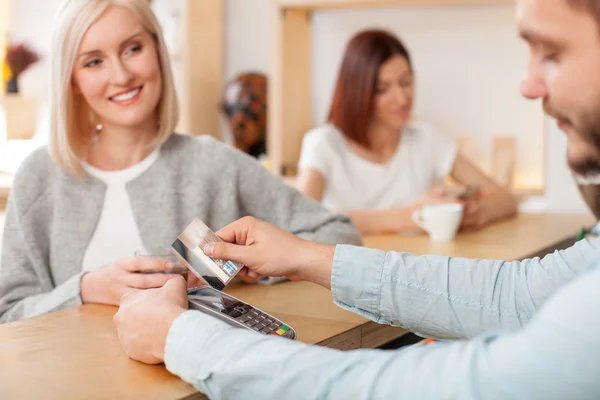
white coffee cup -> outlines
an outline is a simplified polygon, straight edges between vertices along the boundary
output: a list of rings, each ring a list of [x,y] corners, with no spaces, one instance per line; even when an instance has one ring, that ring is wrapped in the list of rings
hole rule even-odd
[[[449,204],[436,204],[423,206],[421,210],[413,211],[412,220],[429,234],[431,240],[436,241],[449,241],[453,240],[460,225],[463,213],[463,204],[453,203]]]

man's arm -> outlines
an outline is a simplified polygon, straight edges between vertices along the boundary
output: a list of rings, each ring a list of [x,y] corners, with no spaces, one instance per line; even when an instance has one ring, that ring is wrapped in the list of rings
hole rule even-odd
[[[325,398],[329,399],[448,398],[473,399],[596,399],[600,397],[600,364],[597,359],[600,349],[596,334],[600,328],[600,314],[597,306],[600,302],[600,267],[561,290],[526,328],[517,333],[489,334],[470,341],[419,346],[397,351],[364,350],[344,352],[266,336],[229,326],[197,311],[187,311],[176,319],[168,334],[165,357],[167,368],[212,398],[243,399],[309,399]]]
[[[561,287],[576,277],[599,256],[600,239],[579,241],[569,249],[557,251],[541,259],[535,258],[522,261],[476,260],[429,255],[417,256],[406,253],[388,252],[346,245],[330,246],[303,241],[264,222],[250,218],[241,220],[222,229],[218,233],[225,242],[204,246],[203,251],[213,257],[239,261],[260,276],[285,276],[313,282],[332,290],[335,302],[343,307],[380,323],[398,325],[426,336],[443,339],[469,338],[491,329],[512,330],[524,326],[547,300]]]
[[[531,320],[539,308],[561,287],[576,277],[598,257],[599,240],[592,241],[582,240],[569,249],[557,251],[541,259],[537,258],[520,261],[475,260],[437,256],[416,256],[406,253],[385,252],[350,246],[337,246],[331,274],[331,286],[335,302],[342,307],[358,313],[379,323],[398,325],[424,336],[441,339],[460,339],[469,338],[492,329],[512,330],[522,327]]]

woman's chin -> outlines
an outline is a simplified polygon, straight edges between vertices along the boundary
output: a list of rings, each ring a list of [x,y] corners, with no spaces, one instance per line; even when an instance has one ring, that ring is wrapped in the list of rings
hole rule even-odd
[[[392,129],[398,130],[402,130],[406,127],[408,123],[408,119],[399,119],[395,120],[389,121],[388,126]]]

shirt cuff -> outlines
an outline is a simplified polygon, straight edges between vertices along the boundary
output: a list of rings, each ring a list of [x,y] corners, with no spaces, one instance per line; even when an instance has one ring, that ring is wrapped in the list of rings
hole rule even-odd
[[[203,348],[211,343],[214,336],[226,330],[234,328],[224,322],[195,310],[188,310],[180,315],[172,324],[167,337],[165,351],[165,365],[170,372],[180,377],[187,382],[195,382],[206,379],[209,373],[207,367],[211,365],[211,360],[205,357],[206,352]]]
[[[380,304],[381,300],[382,277],[386,254],[384,251],[346,245],[337,245],[332,268],[331,286],[334,302],[342,308],[352,311],[377,322],[384,322],[381,318]]]

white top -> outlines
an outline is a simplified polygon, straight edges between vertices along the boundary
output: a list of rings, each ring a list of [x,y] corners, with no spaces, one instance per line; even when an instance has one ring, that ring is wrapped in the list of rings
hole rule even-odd
[[[345,138],[339,130],[331,125],[327,125],[308,131],[303,140],[299,168],[313,168],[319,171],[327,181],[322,201],[324,205],[335,210],[376,210],[408,205],[436,184],[448,177],[452,170],[457,154],[457,148],[453,140],[438,133],[425,123],[411,123],[404,129],[398,148],[392,158],[385,164],[373,163],[357,155],[349,146]]]
[[[82,267],[84,271],[92,271],[104,266],[111,264],[122,258],[133,257],[135,252],[144,248],[138,228],[135,220],[128,193],[126,189],[126,184],[139,176],[149,168],[159,156],[161,150],[157,148],[140,163],[119,171],[102,171],[82,161],[83,169],[93,176],[103,181],[107,186],[101,215],[91,240],[85,252]]]

